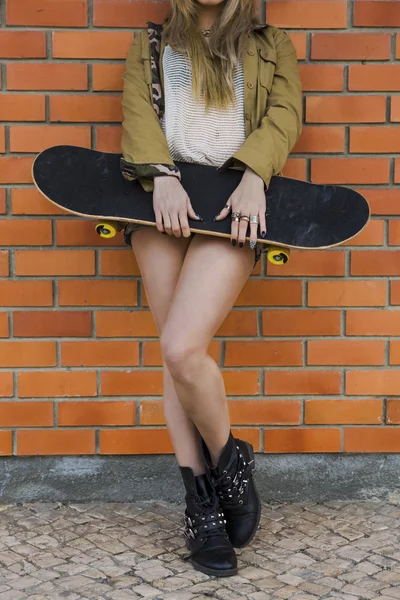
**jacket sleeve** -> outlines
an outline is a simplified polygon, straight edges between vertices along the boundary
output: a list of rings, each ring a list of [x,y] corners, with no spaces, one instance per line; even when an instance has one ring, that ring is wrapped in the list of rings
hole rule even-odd
[[[276,36],[277,63],[271,91],[268,97],[266,111],[259,128],[253,131],[235,154],[233,158],[248,166],[260,176],[268,188],[271,177],[280,173],[302,130],[302,90],[295,48],[287,34],[279,29]]]
[[[153,177],[159,175],[174,175],[180,179],[179,169],[175,166],[168,147],[167,141],[161,127],[161,123],[152,103],[151,90],[150,48],[146,48],[146,41],[147,31],[143,31],[140,35],[135,38],[129,52],[126,62],[126,68],[123,78],[124,82],[122,100],[123,120],[122,126],[123,130],[121,148],[122,152],[121,165],[122,175],[129,180],[139,178],[144,187],[150,191]]]

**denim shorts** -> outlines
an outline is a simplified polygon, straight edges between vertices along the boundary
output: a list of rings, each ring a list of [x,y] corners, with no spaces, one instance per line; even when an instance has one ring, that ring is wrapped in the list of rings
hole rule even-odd
[[[125,225],[123,233],[124,235],[124,240],[127,245],[131,247],[131,234],[139,229],[144,228],[151,227],[151,226],[138,223],[129,223]],[[255,252],[255,259],[254,266],[261,259],[261,254],[267,250],[267,245],[257,242],[254,250]],[[196,234],[191,234],[194,235]]]

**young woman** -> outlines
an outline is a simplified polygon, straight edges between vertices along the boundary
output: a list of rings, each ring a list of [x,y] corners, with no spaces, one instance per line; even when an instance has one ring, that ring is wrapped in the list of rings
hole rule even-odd
[[[258,25],[253,0],[172,0],[170,16],[163,25],[149,24],[148,29],[136,37],[128,56],[124,78],[123,106],[122,173],[129,180],[138,179],[146,191],[152,191],[157,228],[133,225],[125,229],[125,240],[132,246],[141,271],[149,302],[160,336],[164,368],[164,415],[186,491],[185,533],[191,554],[187,557],[196,569],[211,575],[226,576],[238,573],[234,547],[244,547],[253,538],[260,520],[260,499],[253,480],[254,458],[252,445],[232,436],[223,379],[217,365],[207,352],[210,341],[230,311],[262,251],[256,242],[258,227],[261,237],[266,235],[266,190],[273,175],[279,174],[301,131],[302,111],[301,89],[295,50],[287,34],[272,26]],[[180,181],[180,172],[173,161],[240,169],[244,172],[241,181],[217,219],[232,218],[232,240],[190,233],[188,219],[199,220]]]

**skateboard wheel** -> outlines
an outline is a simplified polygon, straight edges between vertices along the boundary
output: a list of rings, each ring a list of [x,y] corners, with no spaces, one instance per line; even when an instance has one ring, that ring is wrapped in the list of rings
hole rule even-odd
[[[278,265],[282,265],[288,262],[290,255],[290,250],[277,247],[270,247],[268,250],[267,257],[269,261],[273,264]]]
[[[95,229],[99,236],[103,238],[111,238],[115,237],[118,232],[121,228],[120,227],[119,228],[117,223],[103,222],[99,222],[98,224],[97,222]]]

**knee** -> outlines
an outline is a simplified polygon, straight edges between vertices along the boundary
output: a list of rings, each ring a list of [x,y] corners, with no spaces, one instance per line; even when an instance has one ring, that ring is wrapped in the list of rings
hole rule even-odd
[[[171,336],[166,333],[162,335],[160,340],[163,359],[174,380],[184,384],[189,384],[194,383],[200,365],[203,357],[207,353],[194,344],[190,344],[187,340],[180,339],[178,336]]]

